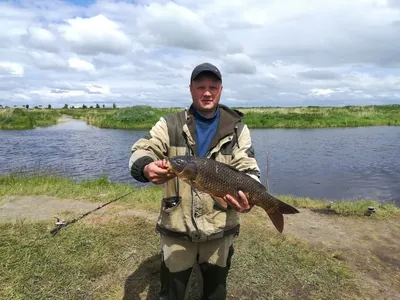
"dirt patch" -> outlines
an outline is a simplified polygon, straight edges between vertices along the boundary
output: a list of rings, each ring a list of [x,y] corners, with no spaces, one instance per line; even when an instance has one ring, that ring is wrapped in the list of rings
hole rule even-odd
[[[27,196],[23,197],[15,196],[9,196],[4,198],[0,205],[0,221],[5,222],[10,222],[20,220],[36,220],[34,221],[48,220],[56,216],[65,217],[74,214],[80,214],[96,208],[102,204],[98,203],[92,203],[72,200],[58,199],[54,197],[40,196]]]
[[[345,217],[334,214],[322,214],[308,210],[302,209],[300,214],[285,217],[285,232],[303,238],[316,245],[323,247],[332,253],[332,257],[344,261],[359,273],[364,284],[371,287],[371,292],[376,290],[379,294],[371,293],[371,299],[400,299],[400,215],[390,220],[378,220],[367,217]]]
[[[4,198],[0,205],[0,222],[13,222],[19,220],[39,221],[55,219],[56,216],[66,221],[77,217],[87,212],[95,209],[105,203],[86,202],[46,196],[9,196]],[[126,209],[124,206],[112,204],[101,209],[86,216],[81,222],[89,222],[102,223],[109,222],[112,218],[120,216],[123,217],[135,216],[142,217],[151,222],[157,221],[157,215],[144,210],[134,209]]]
[[[367,217],[345,217],[332,213],[323,213],[300,208],[300,215],[285,215],[285,229],[284,234],[289,234],[306,240],[313,244],[326,249],[333,257],[346,263],[359,274],[361,284],[371,291],[370,299],[381,299],[400,300],[400,215],[388,221],[377,220]],[[34,220],[51,220],[55,215],[66,219],[74,218],[85,212],[96,208],[103,203],[93,203],[42,196],[21,197],[15,196],[13,197],[5,197],[0,204],[0,221],[11,222],[19,219]],[[107,222],[116,217],[140,216],[154,225],[159,215],[142,210],[127,209],[121,205],[112,204],[103,208],[84,218],[81,222]],[[266,217],[264,212],[255,208],[251,214],[258,214],[262,217]],[[274,226],[267,222],[268,226]]]

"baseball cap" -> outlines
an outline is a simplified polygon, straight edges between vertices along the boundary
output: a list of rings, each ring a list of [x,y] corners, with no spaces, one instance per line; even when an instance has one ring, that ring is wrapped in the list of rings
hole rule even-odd
[[[191,81],[193,81],[200,73],[205,72],[210,72],[214,74],[221,80],[222,80],[222,76],[218,68],[212,64],[207,62],[199,65],[198,65],[193,69],[191,77]]]

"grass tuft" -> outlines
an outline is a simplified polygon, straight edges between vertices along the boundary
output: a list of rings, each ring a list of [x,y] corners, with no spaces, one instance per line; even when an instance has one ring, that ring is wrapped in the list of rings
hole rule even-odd
[[[48,126],[55,125],[62,116],[58,110],[27,110],[19,108],[13,109],[0,109],[0,130],[21,129],[33,129],[39,127],[44,127]]]

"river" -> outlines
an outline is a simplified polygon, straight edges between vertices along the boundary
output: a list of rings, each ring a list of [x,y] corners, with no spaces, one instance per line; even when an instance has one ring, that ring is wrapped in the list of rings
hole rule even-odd
[[[382,201],[394,201],[400,207],[400,127],[379,126],[375,127],[307,129],[251,129],[257,160],[261,169],[262,182],[266,184],[267,166],[269,164],[268,183],[271,192],[277,194],[287,194],[304,197],[331,199],[345,199],[352,200],[367,198]],[[138,186],[144,186],[131,178],[128,168],[128,163],[131,145],[139,138],[145,135],[147,131],[135,130],[99,129],[78,120],[71,120],[51,127],[31,130],[0,131],[0,174],[5,174],[11,171],[27,171],[40,170],[64,175],[79,180],[97,177],[104,173],[113,181],[128,183]]]

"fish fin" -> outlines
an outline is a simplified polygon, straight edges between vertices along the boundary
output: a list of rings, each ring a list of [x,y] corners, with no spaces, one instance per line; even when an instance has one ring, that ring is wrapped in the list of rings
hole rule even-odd
[[[284,221],[283,214],[295,214],[300,212],[297,209],[290,205],[280,200],[275,198],[276,202],[277,200],[278,206],[275,208],[270,210],[266,210],[267,213],[275,227],[280,233],[282,233],[284,228]]]
[[[229,206],[228,205],[226,201],[221,197],[213,196],[212,198],[217,202],[225,209]]]
[[[284,227],[284,223],[283,214],[277,209],[273,211],[266,211],[272,222],[277,230],[281,233],[283,232]]]
[[[300,212],[297,209],[290,205],[280,200],[275,198],[278,203],[278,206],[277,211],[278,209],[281,214],[295,214]]]

